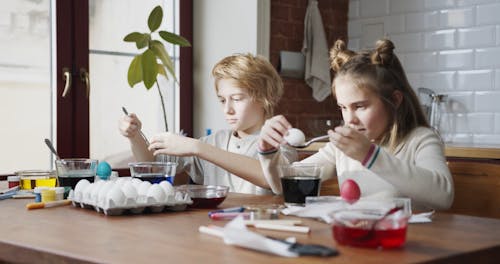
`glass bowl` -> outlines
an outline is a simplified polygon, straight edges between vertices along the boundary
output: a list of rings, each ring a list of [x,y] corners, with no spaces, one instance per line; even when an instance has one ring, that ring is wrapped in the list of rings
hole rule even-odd
[[[95,177],[98,163],[98,160],[94,159],[78,158],[73,159],[60,159],[55,161],[56,166],[56,170],[59,183],[59,186],[68,186],[74,189],[77,183],[82,179],[86,179],[90,182],[94,182]]]
[[[225,199],[229,190],[229,186],[215,185],[184,185],[177,187],[178,190],[187,192],[191,198],[193,202],[189,207],[192,208],[215,208],[222,203]]]
[[[162,181],[166,180],[173,184],[174,178],[176,173],[176,169],[177,163],[173,162],[137,162],[135,163],[129,163],[130,173],[133,178],[137,178],[144,181],[148,181],[151,183],[158,183]]]
[[[408,221],[411,215],[411,209],[410,200],[405,198],[395,198],[390,200],[378,201],[372,201],[359,205],[354,204],[335,211],[329,214],[333,221],[332,230],[332,234],[334,238],[339,244],[352,246],[378,248],[378,247],[387,248],[395,248],[403,246],[406,240],[406,236]]]

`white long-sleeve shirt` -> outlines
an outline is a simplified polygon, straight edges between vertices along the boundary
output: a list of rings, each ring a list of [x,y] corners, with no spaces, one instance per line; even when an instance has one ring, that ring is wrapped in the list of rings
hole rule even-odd
[[[378,196],[376,197],[406,197],[411,198],[413,207],[418,208],[447,209],[453,203],[454,191],[453,180],[445,159],[443,143],[433,130],[423,127],[415,128],[396,149],[394,154],[383,148],[380,149],[369,169],[356,160],[352,159],[335,147],[332,143],[328,143],[315,154],[299,162],[302,163],[318,163],[323,165],[322,180],[337,176],[340,185],[347,179],[354,179],[360,187],[362,197]],[[281,193],[281,186],[276,164],[287,163],[287,159],[283,158],[279,152],[259,156],[267,180],[275,193]]]

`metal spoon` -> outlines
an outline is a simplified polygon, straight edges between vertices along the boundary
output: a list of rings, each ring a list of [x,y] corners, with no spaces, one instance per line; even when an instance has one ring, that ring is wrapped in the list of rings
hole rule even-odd
[[[60,160],[61,159],[57,152],[52,143],[49,139],[45,138],[45,140],[44,140],[46,144],[54,155],[55,155],[58,160]]]
[[[324,140],[329,138],[329,135],[322,135],[324,136],[319,136],[311,139],[303,144],[299,145],[291,145],[292,147],[297,148],[305,148],[309,146],[310,145],[315,142]]]
[[[149,141],[145,135],[140,129],[139,132],[141,136],[145,141],[148,146],[150,145]],[[122,106],[122,110],[124,113],[124,114],[128,116],[129,114],[126,108]]]

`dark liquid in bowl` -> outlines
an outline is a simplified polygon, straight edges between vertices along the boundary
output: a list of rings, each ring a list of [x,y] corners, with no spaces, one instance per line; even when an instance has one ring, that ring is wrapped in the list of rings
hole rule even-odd
[[[193,202],[192,204],[187,207],[194,208],[205,208],[203,209],[215,208],[224,201],[226,197],[217,197],[213,198],[191,198]]]
[[[283,190],[284,199],[285,203],[304,204],[306,196],[317,196],[319,193],[320,179],[311,177],[301,176],[290,176],[281,178],[281,182]]]
[[[68,186],[72,188],[74,191],[75,187],[79,181],[85,179],[92,183],[94,182],[95,176],[76,177],[63,177],[59,176],[58,178],[59,182],[59,186]]]
[[[135,178],[139,179],[143,181],[147,181],[153,184],[156,183],[160,183],[161,181],[165,181],[165,180],[173,184],[173,178],[175,177],[169,176],[166,177],[164,174],[151,173],[147,173],[149,174],[141,174],[138,176],[133,176],[133,178]]]
[[[332,232],[335,239],[339,244],[346,245],[364,247],[370,247],[375,248],[380,246],[384,248],[394,248],[401,247],[405,243],[406,237],[407,226],[397,229],[373,230],[369,229],[355,228],[337,225],[333,225],[333,229]]]

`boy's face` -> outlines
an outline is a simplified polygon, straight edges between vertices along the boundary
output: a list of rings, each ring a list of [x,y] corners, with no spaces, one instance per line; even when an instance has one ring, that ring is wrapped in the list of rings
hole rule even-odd
[[[340,77],[335,79],[335,91],[338,105],[340,107],[345,124],[356,129],[363,134],[369,139],[378,142],[386,131],[389,124],[390,117],[389,114],[380,98],[372,92],[367,89],[358,88],[353,81],[346,77]]]
[[[237,87],[236,82],[232,79],[222,79],[218,81],[218,90],[217,95],[225,115],[226,121],[234,131],[237,131],[240,136],[243,136],[254,133],[260,130],[265,120],[265,114],[263,106],[259,103],[251,98],[245,89]]]

